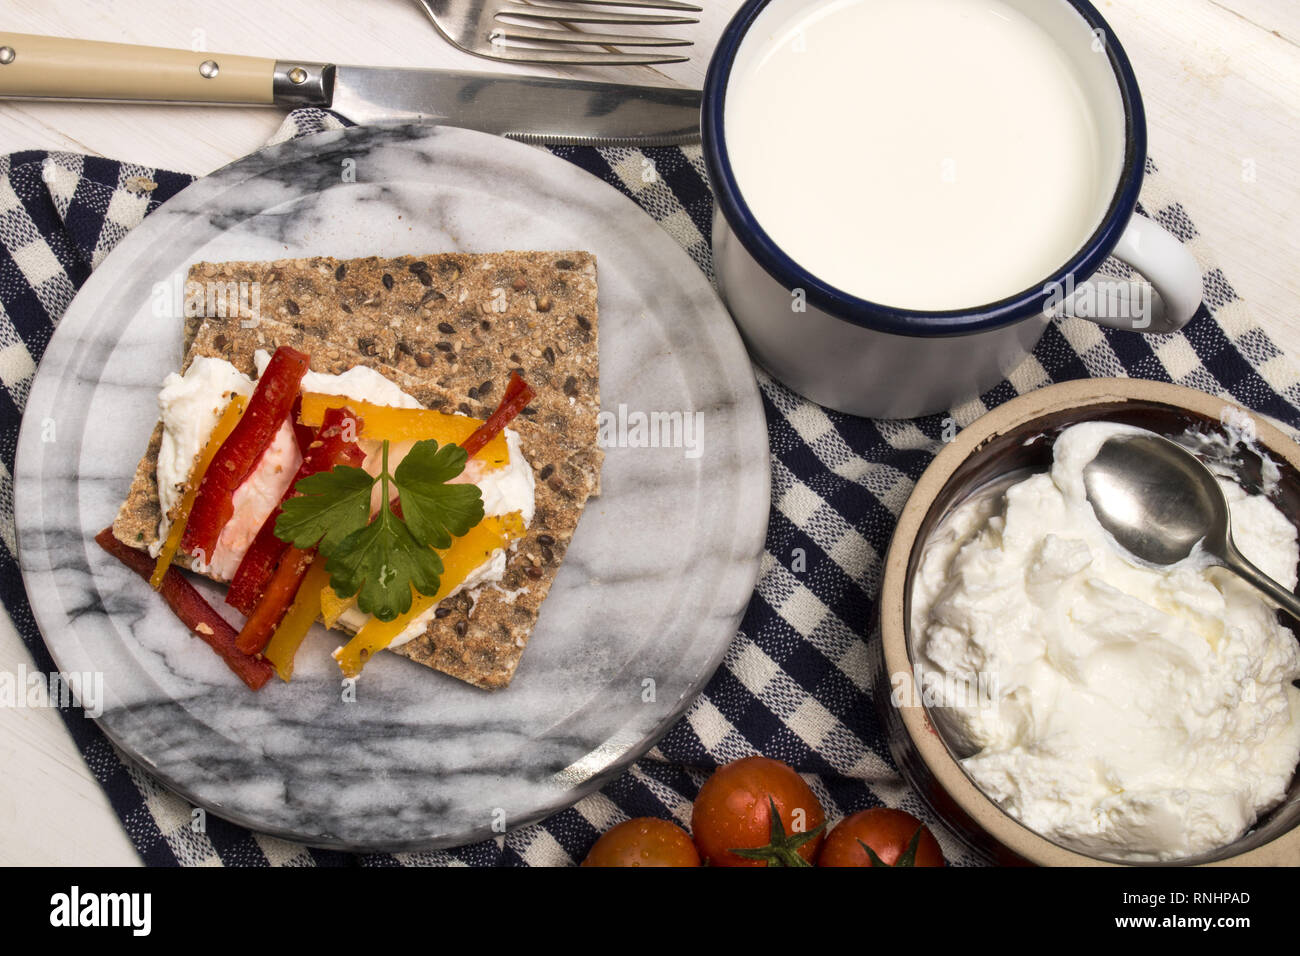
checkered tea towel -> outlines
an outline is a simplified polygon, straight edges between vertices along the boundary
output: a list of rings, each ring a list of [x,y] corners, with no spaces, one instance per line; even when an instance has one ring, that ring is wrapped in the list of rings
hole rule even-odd
[[[546,820],[482,843],[439,852],[360,856],[308,849],[209,818],[206,834],[193,833],[189,806],[120,754],[78,709],[64,711],[67,726],[145,861],[151,864],[415,864],[556,865],[580,861],[601,832],[625,818],[652,814],[688,825],[693,796],[714,767],[754,752],[784,760],[805,775],[832,819],[878,804],[904,807],[929,821],[951,863],[979,863],[931,815],[892,764],[872,700],[869,648],[883,559],[898,514],[917,478],[940,448],[946,413],[909,421],[873,421],[825,410],[759,373],[769,430],[772,476],[771,520],[757,589],[721,668],[685,715],[643,759],[601,791]],[[0,158],[0,479],[0,598],[40,668],[54,669],[28,606],[14,555],[11,480],[19,421],[33,375],[54,327],[83,281],[129,229],[191,181],[184,175],[74,154],[26,152]],[[1199,257],[1205,278],[1203,308],[1180,334],[1143,337],[1072,319],[1051,324],[1031,358],[992,391],[949,412],[960,427],[1014,396],[1054,382],[1090,376],[1130,376],[1176,382],[1229,398],[1293,427],[1300,426],[1300,375],[1258,326],[1199,243],[1196,229],[1149,161],[1140,210],[1172,231]],[[550,150],[628,194],[673,236],[711,278],[709,239],[712,204],[699,147],[654,149],[555,147]],[[316,109],[291,114],[275,141],[342,125],[338,118]],[[802,571],[791,569],[796,548],[807,557]],[[649,160],[660,175],[649,183],[641,175]]]

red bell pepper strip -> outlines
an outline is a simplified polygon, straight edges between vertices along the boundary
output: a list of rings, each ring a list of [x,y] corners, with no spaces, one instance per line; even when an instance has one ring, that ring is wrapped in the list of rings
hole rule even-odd
[[[212,648],[235,674],[252,690],[257,691],[268,682],[275,670],[267,662],[247,655],[237,649],[235,629],[221,617],[176,567],[170,567],[163,577],[160,594],[182,623]],[[97,534],[95,540],[103,549],[147,581],[151,576],[156,562],[145,552],[136,550],[118,541],[109,527]]]
[[[289,545],[266,588],[264,593],[238,635],[235,646],[245,654],[260,654],[269,642],[282,618],[293,602],[303,578],[309,569],[316,554],[315,549],[303,550]]]
[[[302,464],[283,496],[280,505],[295,495],[298,481],[313,474],[331,469],[337,465],[360,466],[366,455],[355,442],[363,423],[350,409],[343,407],[327,409],[320,428],[310,430],[313,438],[305,447]],[[247,616],[252,614],[288,545],[275,535],[275,524],[282,510],[278,506],[267,518],[241,560],[225,599],[226,603]]]
[[[493,413],[462,445],[468,457],[472,458],[535,398],[535,392],[522,378],[517,372],[513,372],[501,402]]]
[[[234,513],[233,494],[252,471],[282,425],[291,413],[299,394],[302,379],[309,367],[309,356],[283,346],[277,349],[251,397],[239,423],[216,454],[203,478],[181,542],[181,550],[206,562],[211,562],[220,533]]]
[[[307,452],[315,436],[315,429],[300,422],[301,414],[302,397],[300,392],[294,403],[291,418],[300,455],[306,457]]]

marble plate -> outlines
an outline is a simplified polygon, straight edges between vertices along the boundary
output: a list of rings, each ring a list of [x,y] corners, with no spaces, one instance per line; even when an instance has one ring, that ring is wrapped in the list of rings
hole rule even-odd
[[[462,129],[411,127],[330,132],[262,151],[195,183],[132,231],[87,281],[57,329],[32,387],[17,455],[16,514],[24,579],[41,631],[61,671],[103,673],[104,708],[98,722],[115,743],[163,782],[206,810],[260,831],[321,846],[360,850],[400,850],[464,844],[540,818],[570,805],[646,751],[681,713],[718,665],[752,593],[768,515],[769,483],[765,421],[750,363],[731,321],[699,269],[655,222],[617,191],[569,163],[531,147]],[[607,415],[679,411],[703,422],[696,447],[607,447],[602,496],[590,501],[512,686],[490,694],[389,654],[373,661],[347,702],[328,652],[334,639],[319,627],[301,651],[295,680],[252,694],[180,624],[146,585],[100,551],[91,536],[110,522],[156,418],[156,388],[181,359],[181,329],[171,291],[193,261],[313,255],[354,256],[509,249],[584,248],[598,255],[602,398]]]

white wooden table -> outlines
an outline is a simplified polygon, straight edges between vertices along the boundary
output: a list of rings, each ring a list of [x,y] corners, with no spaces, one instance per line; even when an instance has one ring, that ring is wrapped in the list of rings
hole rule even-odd
[[[1233,283],[1261,323],[1293,358],[1300,359],[1300,229],[1300,46],[1300,5],[1291,0],[1094,0],[1115,29],[1134,63],[1145,96],[1151,151]],[[8,0],[0,10],[0,30],[335,62],[508,71],[512,69],[461,53],[442,41],[410,0],[74,0]],[[0,708],[0,864],[138,864],[138,858],[98,785],[90,775],[56,711]],[[282,120],[277,111],[10,103],[0,105],[0,152],[31,148],[79,151],[202,175],[261,146]],[[647,68],[569,70],[567,75],[700,86],[712,46],[741,0],[696,0],[707,9],[697,27],[673,28],[696,40],[691,61],[652,72]],[[15,672],[34,663],[7,620],[0,614],[0,671]]]

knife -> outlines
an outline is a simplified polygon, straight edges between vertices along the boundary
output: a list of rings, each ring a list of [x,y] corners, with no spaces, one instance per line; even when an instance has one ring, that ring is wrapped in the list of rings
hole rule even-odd
[[[686,89],[571,80],[562,78],[425,69],[365,67],[220,54],[0,32],[0,98],[61,100],[329,108],[359,124],[405,122],[443,124],[464,127],[524,141],[553,144],[654,146],[698,142],[701,92]]]

